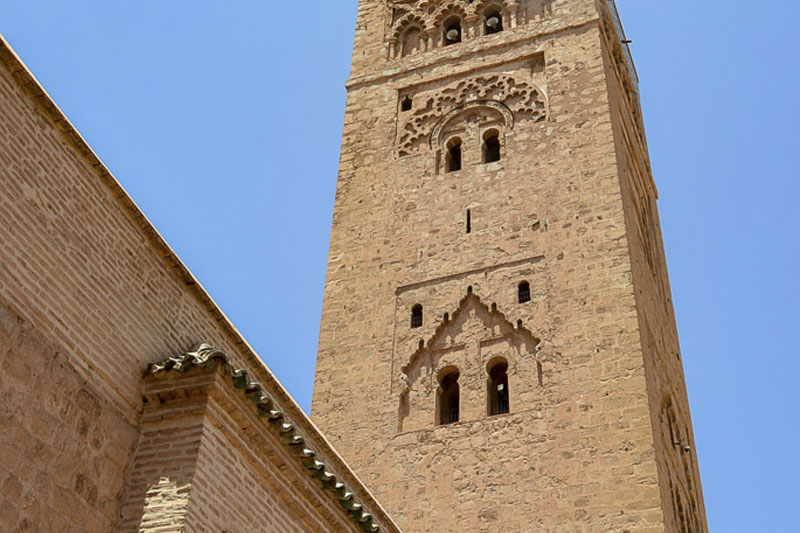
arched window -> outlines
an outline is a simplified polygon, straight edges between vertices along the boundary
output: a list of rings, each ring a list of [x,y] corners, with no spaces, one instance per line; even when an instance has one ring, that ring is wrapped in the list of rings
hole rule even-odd
[[[456,137],[447,142],[447,151],[445,164],[446,172],[452,172],[461,170],[462,166],[462,143],[461,139]]]
[[[422,33],[420,29],[416,27],[412,27],[404,32],[401,44],[401,56],[406,57],[416,53],[421,49]]]
[[[405,96],[401,102],[401,111],[404,112],[410,111],[412,109],[413,103],[412,99],[409,96]]]
[[[440,386],[438,390],[438,418],[439,425],[445,425],[454,423],[459,421],[460,395],[460,390],[458,380],[460,375],[458,369],[452,368],[443,372],[440,378]]]
[[[529,282],[525,281],[518,284],[518,299],[519,303],[525,303],[531,301],[531,291]]]
[[[462,34],[461,19],[455,17],[448,20],[444,25],[444,42],[445,46],[460,43],[462,39]]]
[[[486,35],[497,33],[503,31],[503,24],[502,13],[498,9],[494,8],[487,11],[485,17],[484,30]]]
[[[508,379],[508,363],[504,360],[500,359],[493,364],[489,369],[488,392],[488,400],[489,416],[509,413],[510,409],[510,401]]]
[[[411,322],[410,324],[411,328],[417,328],[422,327],[423,323],[423,305],[417,304],[412,307],[411,316]]]
[[[483,146],[482,150],[484,163],[490,163],[500,161],[501,157],[501,149],[499,133],[497,130],[492,129],[484,133],[483,140]]]

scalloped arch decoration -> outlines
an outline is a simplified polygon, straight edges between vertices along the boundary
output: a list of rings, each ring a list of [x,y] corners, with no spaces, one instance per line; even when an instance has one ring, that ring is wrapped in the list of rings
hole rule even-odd
[[[428,31],[426,20],[422,17],[414,13],[409,13],[400,18],[394,26],[392,37],[395,40],[399,40],[406,31],[416,26],[423,32]]]
[[[514,117],[513,113],[505,104],[495,101],[476,100],[469,102],[457,107],[442,117],[433,128],[429,138],[428,144],[432,149],[441,148],[443,140],[442,133],[450,121],[466,111],[483,108],[496,111],[503,117],[504,127],[505,130],[512,130],[514,125]]]
[[[459,383],[463,388],[460,420],[472,422],[486,417],[486,381],[488,377],[487,364],[501,357],[508,365],[509,375],[517,391],[515,395],[522,405],[540,397],[542,388],[543,341],[520,324],[514,325],[495,305],[487,306],[476,293],[468,291],[449,318],[441,322],[427,342],[422,341],[419,348],[408,358],[397,374],[398,396],[398,431],[402,432],[428,429],[436,425],[440,414],[437,399],[441,375],[449,369],[458,369]]]
[[[476,108],[482,106],[499,111],[505,118],[507,128],[525,120],[542,121],[549,118],[549,106],[545,93],[530,79],[526,79],[503,73],[493,73],[470,78],[455,83],[429,95],[423,93],[423,106],[419,107],[402,120],[398,128],[398,155],[402,157],[415,153],[424,147],[433,147],[438,140],[437,126],[443,126],[448,116],[455,111],[471,106]]]
[[[456,15],[462,19],[464,35],[468,39],[483,35],[483,17],[487,10],[496,8],[502,13],[504,20],[504,28],[510,29],[552,14],[552,4],[555,0],[432,0],[386,0],[387,18],[386,39],[389,43],[389,58],[399,59],[401,55],[396,48],[398,40],[407,27],[409,19],[414,19],[421,26],[423,34],[429,39],[429,45],[421,49],[426,50],[445,45],[436,34],[450,16]]]
[[[458,328],[458,322],[469,305],[474,304],[481,312],[483,319],[493,323],[503,335],[518,335],[530,345],[535,354],[540,350],[543,341],[527,328],[512,324],[506,315],[495,308],[487,305],[481,301],[480,297],[473,293],[469,293],[461,299],[457,308],[450,316],[448,321],[440,323],[432,337],[425,342],[411,355],[408,361],[401,369],[407,379],[413,367],[417,364],[421,356],[432,349],[439,348],[452,333],[450,330]],[[507,359],[511,366],[514,362]]]
[[[459,17],[462,21],[468,17],[470,13],[465,7],[465,5],[459,2],[450,2],[442,5],[429,17],[431,28],[439,28],[448,18],[455,16]]]

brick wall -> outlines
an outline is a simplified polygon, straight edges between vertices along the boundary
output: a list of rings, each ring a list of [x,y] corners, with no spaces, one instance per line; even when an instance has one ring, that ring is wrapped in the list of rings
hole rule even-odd
[[[226,352],[230,361],[266,387],[276,406],[309,438],[367,505],[379,514],[381,523],[391,523],[374,500],[177,258],[4,41],[0,40],[0,265],[0,366],[0,388],[7,411],[0,419],[3,437],[0,447],[0,484],[5,511],[0,522],[8,531],[111,531],[124,512],[127,530],[174,530],[176,523],[187,520],[192,531],[205,531],[224,523],[231,531],[254,530],[273,519],[277,531],[319,531],[313,522],[304,521],[308,506],[280,507],[281,493],[265,481],[269,475],[251,478],[248,461],[275,468],[264,450],[249,449],[245,455],[228,448],[248,426],[228,427],[228,442],[218,436],[216,426],[170,427],[147,426],[140,435],[143,375],[149,364],[184,352],[203,340]],[[308,481],[280,488],[291,498],[321,497],[321,488]],[[330,523],[348,519],[341,509],[333,507],[337,513]],[[190,480],[194,480],[195,500],[190,499]],[[134,469],[134,457],[144,468]]]
[[[124,508],[124,516],[120,531],[269,531],[290,533],[309,532],[356,532],[360,530],[328,492],[320,489],[320,484],[290,451],[309,447],[316,450],[320,449],[313,436],[309,436],[301,448],[289,447],[271,427],[271,423],[254,415],[252,405],[241,391],[234,389],[229,376],[220,365],[206,369],[196,368],[184,373],[175,372],[149,378],[144,391],[147,401],[142,419],[142,441],[137,451]],[[315,459],[326,462],[326,467],[335,470],[335,462],[323,452],[316,453]]]
[[[3,503],[0,515],[0,530],[10,532],[24,531],[99,532],[112,531],[118,519],[118,502],[124,491],[123,481],[129,457],[138,439],[138,429],[122,419],[94,385],[83,378],[71,365],[67,354],[57,342],[43,334],[28,321],[23,319],[0,298],[0,402],[4,406],[0,418],[0,493]]]
[[[75,472],[63,472],[71,491],[54,489],[48,501],[64,510],[83,508],[73,501],[79,488],[91,496],[92,506],[102,505],[104,524],[119,512],[116,492],[124,485],[124,470],[130,459],[141,401],[141,376],[148,363],[188,348],[200,340],[210,340],[239,357],[236,344],[175,268],[175,260],[154,245],[154,237],[143,230],[141,214],[133,213],[125,195],[87,159],[87,148],[81,146],[67,122],[57,120],[57,112],[3,42],[0,69],[0,208],[4,214],[0,229],[0,295],[26,325],[24,341],[44,343],[45,348],[27,344],[3,346],[9,368],[39,367],[46,375],[48,395],[64,397],[58,401],[43,401],[41,387],[18,385],[13,403],[17,416],[52,434],[53,440],[33,436],[42,456],[63,457],[63,447],[91,450],[96,438],[115,450],[114,467],[95,465],[82,472],[79,484]],[[103,425],[96,428],[70,427],[79,423],[65,405],[89,394],[98,418],[102,413]],[[42,466],[40,470],[22,469],[20,484],[38,483],[39,489],[50,485],[43,477],[53,465]],[[27,461],[27,446],[20,445],[4,453],[4,460],[17,465]],[[44,528],[51,515],[30,511],[31,528]],[[39,499],[37,491],[30,488],[29,497]]]

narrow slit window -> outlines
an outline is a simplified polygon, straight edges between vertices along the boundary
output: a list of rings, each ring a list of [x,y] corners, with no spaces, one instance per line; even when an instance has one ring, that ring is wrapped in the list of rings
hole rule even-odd
[[[457,370],[446,374],[441,379],[438,393],[439,411],[439,425],[446,425],[455,423],[459,421],[460,401],[459,373]]]
[[[518,286],[518,299],[519,303],[526,303],[531,301],[531,291],[529,282],[523,280]]]
[[[502,14],[498,11],[494,10],[487,13],[485,17],[485,34],[488,35],[498,33],[503,31],[503,23]]]
[[[500,161],[501,157],[501,147],[499,133],[495,130],[489,130],[484,134],[483,153],[483,163],[490,163]]]
[[[468,209],[466,213],[466,233],[470,235],[472,228],[472,223],[471,210]]]
[[[489,416],[510,413],[510,399],[508,379],[508,364],[504,361],[499,361],[490,368],[489,373],[489,388],[488,392],[489,398]]]
[[[462,166],[462,142],[460,138],[454,138],[447,143],[446,166],[446,172],[453,172],[461,170]]]
[[[410,324],[411,328],[418,328],[422,327],[423,323],[423,306],[419,304],[412,307],[411,316],[411,322]]]

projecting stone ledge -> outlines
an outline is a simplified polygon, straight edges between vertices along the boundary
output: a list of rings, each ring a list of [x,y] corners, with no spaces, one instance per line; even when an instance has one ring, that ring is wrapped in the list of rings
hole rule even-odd
[[[400,533],[399,528],[306,416],[290,418],[263,384],[251,380],[247,371],[233,367],[225,353],[203,343],[192,351],[149,366],[145,376],[142,433],[124,509],[121,531],[160,531],[166,520],[178,530],[195,522],[224,530],[233,526],[260,529],[279,522],[284,513],[295,515],[313,531],[356,531]]]

